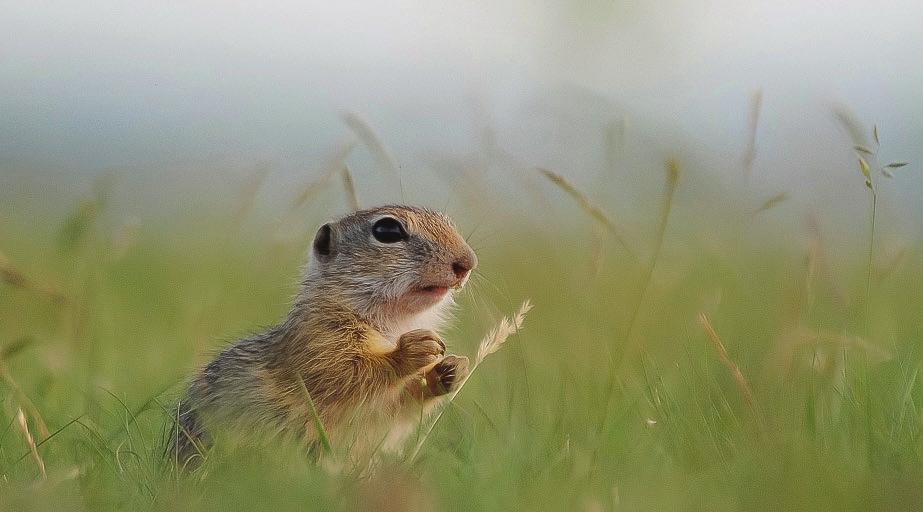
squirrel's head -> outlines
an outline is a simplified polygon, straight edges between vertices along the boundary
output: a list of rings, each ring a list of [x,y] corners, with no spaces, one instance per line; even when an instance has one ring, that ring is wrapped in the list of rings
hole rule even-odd
[[[314,238],[306,285],[320,288],[348,302],[353,310],[366,316],[403,317],[418,314],[451,301],[452,292],[462,287],[477,264],[476,255],[446,216],[438,212],[423,208],[398,205],[391,205],[356,212],[321,226]]]

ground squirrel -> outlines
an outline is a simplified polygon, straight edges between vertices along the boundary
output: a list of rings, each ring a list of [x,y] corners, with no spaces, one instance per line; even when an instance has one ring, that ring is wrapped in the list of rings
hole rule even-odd
[[[315,419],[305,392],[306,387],[332,443],[347,443],[358,451],[398,447],[428,406],[457,387],[467,373],[468,358],[445,354],[445,346],[437,332],[443,325],[454,291],[462,287],[477,264],[477,256],[445,215],[425,208],[394,205],[355,212],[320,227],[313,241],[311,254],[296,300],[284,321],[264,333],[235,342],[196,374],[177,410],[177,424],[171,432],[170,457],[183,464],[196,455],[207,442],[212,427],[235,425],[266,432],[299,436],[314,444],[318,441]]]

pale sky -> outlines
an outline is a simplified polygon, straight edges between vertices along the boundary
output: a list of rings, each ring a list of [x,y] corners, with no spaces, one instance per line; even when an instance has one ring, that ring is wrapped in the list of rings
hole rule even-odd
[[[589,111],[610,109],[655,133],[681,137],[718,154],[736,155],[744,144],[748,99],[757,88],[764,92],[760,164],[774,171],[764,174],[768,191],[798,180],[811,150],[837,151],[842,144],[828,115],[833,104],[849,105],[864,124],[879,123],[890,150],[901,159],[923,163],[923,67],[922,2],[799,1],[537,2],[396,2],[144,2],[0,2],[0,172],[21,165],[49,166],[87,172],[109,167],[147,168],[232,155],[271,160],[309,161],[325,153],[347,133],[339,117],[345,109],[365,114],[400,154],[425,153],[430,147],[463,150],[474,142],[478,114],[496,124],[499,140],[525,159],[571,166],[581,173],[580,155],[552,154],[539,121],[549,119],[541,110],[550,98],[589,97]],[[909,202],[923,185],[923,173],[915,173],[900,191]],[[851,159],[847,146],[837,162]]]

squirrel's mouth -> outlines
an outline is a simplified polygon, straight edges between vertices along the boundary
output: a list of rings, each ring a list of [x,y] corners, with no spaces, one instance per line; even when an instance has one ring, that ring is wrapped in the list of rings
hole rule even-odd
[[[432,281],[426,280],[411,288],[408,295],[420,298],[424,298],[436,301],[440,300],[447,295],[453,290],[459,290],[464,284],[467,279],[460,279],[452,280],[446,279]]]
[[[446,286],[431,285],[415,288],[411,293],[423,296],[437,298],[441,297],[448,293],[450,288]]]

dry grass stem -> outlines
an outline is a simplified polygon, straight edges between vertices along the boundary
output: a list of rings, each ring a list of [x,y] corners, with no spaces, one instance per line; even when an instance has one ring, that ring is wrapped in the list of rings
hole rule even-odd
[[[678,184],[681,173],[681,168],[677,160],[671,158],[666,163],[666,172],[667,174],[664,212],[669,212],[671,205],[673,195]],[[665,219],[666,215],[661,215],[661,231],[665,229],[666,220]]]
[[[141,227],[141,220],[136,217],[130,217],[125,219],[117,229],[113,233],[110,245],[111,249],[111,260],[116,261],[122,259],[132,248],[136,246],[140,237]]]
[[[758,410],[750,387],[746,379],[738,366],[730,357],[725,347],[718,334],[712,325],[706,313],[699,313],[698,318],[699,322],[716,351],[720,361],[730,372],[745,403],[760,426],[762,428],[762,418]]]
[[[843,105],[836,105],[833,110],[834,117],[844,129],[854,145],[862,146],[864,147],[868,145],[864,130],[862,129],[861,124],[853,111]]]
[[[255,204],[256,198],[269,172],[269,168],[261,167],[256,170],[247,177],[240,191],[233,216],[233,224],[239,228],[252,210]]]
[[[820,367],[830,360],[829,355],[838,354],[847,349],[860,352],[872,363],[879,364],[893,359],[894,355],[891,351],[876,345],[859,336],[850,335],[827,329],[815,329],[803,326],[799,326],[786,333],[780,338],[778,352],[776,356],[776,364],[786,372],[791,372],[797,361],[801,349],[806,347],[811,355],[811,364],[816,368]]]
[[[606,137],[605,142],[607,163],[608,177],[613,178],[618,168],[618,162],[619,156],[623,153],[625,146],[625,140],[628,127],[628,123],[626,117],[622,117],[617,120],[610,121],[606,129]]]
[[[350,139],[339,144],[321,168],[323,170],[320,176],[302,185],[288,207],[282,215],[276,228],[275,236],[277,247],[282,246],[302,238],[304,230],[298,227],[303,216],[299,211],[305,204],[319,193],[339,174],[343,172],[346,159],[355,147],[357,141]]]
[[[304,185],[298,194],[293,200],[286,215],[291,216],[293,212],[303,206],[306,202],[317,194],[323,187],[329,183],[332,179],[341,170],[338,168],[326,172],[318,178]]]
[[[342,170],[342,178],[349,205],[352,211],[358,211],[360,208],[360,202],[354,185],[354,181],[350,170],[348,166],[344,166]]]
[[[759,122],[763,99],[762,90],[758,90],[752,95],[748,123],[748,142],[742,160],[745,178],[748,182],[752,174],[752,170],[757,151],[757,138]]]
[[[772,196],[762,203],[763,204],[754,210],[751,215],[756,215],[760,213],[771,209],[788,200],[790,196],[787,192],[781,192]]]
[[[825,240],[821,231],[820,221],[816,214],[811,213],[807,218],[807,227],[811,240],[811,252],[813,271],[824,279],[831,290],[838,306],[844,309],[849,305],[850,298],[846,291],[841,285],[833,273],[827,255]]]
[[[33,437],[28,427],[28,423],[25,415],[22,409],[20,407],[17,411],[16,420],[16,424],[25,441],[28,446],[33,459],[38,467],[42,480],[47,479],[45,464],[38,451]]]
[[[878,281],[883,281],[901,267],[907,255],[907,247],[900,247],[884,262],[881,263],[877,266],[875,274]]]
[[[0,360],[0,377],[12,390],[18,402],[29,411],[30,414],[34,419],[39,436],[42,440],[49,436],[49,431],[43,418],[34,404],[25,393],[9,371],[5,361]]]
[[[31,416],[33,417],[41,439],[43,440],[49,438],[49,431],[45,422],[38,410],[33,403],[24,392],[7,367],[6,359],[19,352],[33,343],[34,338],[30,337],[23,337],[3,346],[0,350],[0,377],[13,392],[17,401],[28,410]]]
[[[29,278],[22,272],[16,268],[14,264],[6,257],[4,253],[0,252],[0,280],[12,287],[46,296],[57,304],[62,304],[67,301],[65,295],[51,286],[37,283]]]
[[[15,288],[26,289],[31,289],[31,283],[25,275],[13,266],[12,262],[0,251],[0,278],[9,285]]]
[[[398,165],[396,159],[369,123],[359,115],[351,112],[343,114],[342,119],[353,132],[369,149],[379,165],[381,167],[394,176],[399,178]]]
[[[582,209],[606,228],[610,232],[629,254],[633,259],[638,260],[637,256],[627,243],[615,224],[604,211],[593,203],[586,194],[581,191],[569,181],[561,175],[550,170],[542,168],[536,169],[550,181],[576,200]]]
[[[605,232],[602,226],[595,222],[592,226],[590,245],[590,263],[591,273],[594,278],[598,278],[603,267],[604,253],[604,244]]]
[[[327,163],[323,166],[324,171],[320,177],[305,184],[293,200],[293,201],[286,216],[290,216],[296,210],[305,204],[310,198],[314,197],[321,188],[332,180],[333,177],[343,169],[346,159],[355,147],[355,141],[351,140],[341,144],[333,153]]]

